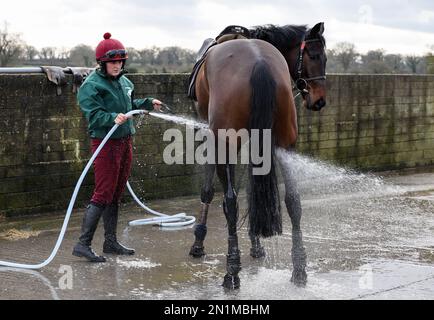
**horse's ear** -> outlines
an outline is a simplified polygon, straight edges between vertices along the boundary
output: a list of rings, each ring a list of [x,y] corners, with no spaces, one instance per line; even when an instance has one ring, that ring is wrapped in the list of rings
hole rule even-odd
[[[317,24],[311,29],[310,34],[311,36],[318,35],[322,35],[324,31],[324,22],[321,22]]]

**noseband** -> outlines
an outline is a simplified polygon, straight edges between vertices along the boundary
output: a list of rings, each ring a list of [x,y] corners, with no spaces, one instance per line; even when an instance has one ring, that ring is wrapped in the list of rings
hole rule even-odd
[[[310,43],[314,42],[321,41],[320,39],[311,39],[305,40],[304,37],[301,43],[299,56],[297,68],[297,79],[295,79],[295,83],[294,88],[295,89],[299,90],[302,95],[305,95],[309,93],[307,89],[309,80],[310,81],[321,80],[326,80],[326,74],[322,75],[308,78],[304,78],[302,77],[303,69],[303,56],[306,44],[306,43]]]

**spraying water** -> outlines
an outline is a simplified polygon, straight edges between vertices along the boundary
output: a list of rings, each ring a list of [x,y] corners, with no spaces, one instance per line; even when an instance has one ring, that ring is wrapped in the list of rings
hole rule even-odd
[[[296,179],[300,193],[310,195],[308,196],[323,197],[342,195],[354,195],[358,197],[367,197],[375,195],[384,194],[398,193],[402,191],[400,187],[393,185],[387,184],[382,177],[369,173],[359,173],[352,169],[341,167],[307,156],[280,149],[277,152],[281,165],[282,170],[288,170]]]
[[[209,127],[207,123],[205,123],[199,122],[193,119],[190,119],[185,117],[166,114],[160,113],[152,112],[149,114],[157,118],[158,118],[178,124],[184,125],[195,128],[200,129],[208,129]]]
[[[276,151],[281,163],[281,170],[289,170],[291,174],[295,177],[301,194],[318,197],[324,197],[340,195],[350,195],[358,197],[367,197],[375,195],[399,193],[404,191],[398,186],[386,184],[382,177],[369,173],[361,173],[351,169],[337,166],[318,159],[280,149]],[[209,129],[208,123],[202,123],[190,118],[160,113],[151,112],[151,116],[178,124],[200,129]],[[141,116],[137,125],[139,127],[145,116]]]

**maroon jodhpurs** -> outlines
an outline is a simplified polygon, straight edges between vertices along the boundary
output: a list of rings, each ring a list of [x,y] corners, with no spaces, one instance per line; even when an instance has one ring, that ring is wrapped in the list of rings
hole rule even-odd
[[[130,174],[132,162],[132,140],[131,136],[119,139],[109,139],[100,152],[93,163],[95,180],[95,187],[91,202],[104,206],[111,204],[119,203],[122,194],[126,186],[126,183]],[[92,153],[94,153],[102,141],[102,139],[97,139],[95,138],[91,140]]]

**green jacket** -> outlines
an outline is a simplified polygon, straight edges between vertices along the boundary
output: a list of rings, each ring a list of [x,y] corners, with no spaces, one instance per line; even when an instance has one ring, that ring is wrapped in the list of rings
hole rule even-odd
[[[153,98],[149,97],[144,99],[134,99],[134,86],[132,82],[123,75],[114,80],[97,69],[88,76],[80,88],[78,94],[78,102],[83,113],[88,121],[88,130],[91,138],[104,138],[106,135],[115,124],[114,120],[119,113],[125,114],[130,111],[136,109],[140,109],[153,110],[152,102]],[[129,119],[116,130],[111,137],[111,139],[117,139],[135,134],[135,130],[133,120]]]

